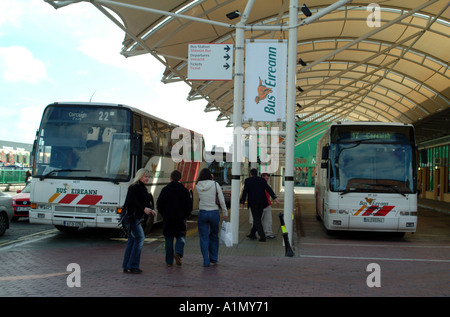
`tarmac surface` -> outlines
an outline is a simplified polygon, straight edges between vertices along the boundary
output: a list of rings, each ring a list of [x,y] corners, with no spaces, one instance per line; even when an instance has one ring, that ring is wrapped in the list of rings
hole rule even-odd
[[[238,308],[235,298],[239,298],[240,311],[249,311],[250,307],[245,300],[255,302],[258,298],[329,297],[371,297],[388,296],[411,297],[448,297],[450,293],[450,240],[438,244],[429,242],[416,244],[391,242],[379,241],[373,244],[358,240],[333,242],[305,237],[301,231],[308,223],[295,221],[293,257],[286,257],[278,215],[284,208],[275,204],[273,212],[273,227],[277,238],[263,242],[246,238],[249,231],[248,211],[240,209],[239,244],[232,247],[219,246],[219,264],[204,268],[196,230],[188,234],[182,266],[167,267],[164,262],[164,245],[159,241],[150,239],[145,243],[141,259],[142,274],[123,273],[120,267],[126,243],[120,240],[106,245],[99,245],[67,247],[63,245],[47,248],[37,244],[32,248],[13,248],[0,252],[0,296],[5,297],[137,297],[144,296],[177,298],[168,309],[178,311],[188,308],[187,299],[194,303],[205,303],[208,297],[219,303],[213,308],[218,310]],[[296,215],[310,208],[314,202],[307,193],[296,194]],[[368,269],[371,262],[381,265],[381,287],[370,287],[371,272],[376,273],[376,269]],[[449,211],[449,205],[429,207]],[[266,307],[262,305],[260,311],[273,311],[274,306]],[[419,258],[413,251],[425,252]],[[192,306],[193,310],[207,307]]]

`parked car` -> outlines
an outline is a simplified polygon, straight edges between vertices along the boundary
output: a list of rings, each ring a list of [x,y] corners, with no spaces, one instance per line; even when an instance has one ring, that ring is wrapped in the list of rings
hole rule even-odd
[[[18,194],[12,197],[12,205],[14,210],[14,214],[12,220],[16,220],[20,217],[27,217],[29,216],[30,204],[30,197],[31,183],[28,183],[22,190],[18,190],[17,192]]]
[[[11,196],[0,191],[0,236],[4,235],[4,234],[9,227],[10,225],[10,221],[14,213],[12,205],[12,200]]]

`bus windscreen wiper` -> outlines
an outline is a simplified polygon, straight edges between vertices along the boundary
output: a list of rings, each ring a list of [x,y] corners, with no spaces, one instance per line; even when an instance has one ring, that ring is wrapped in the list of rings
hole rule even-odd
[[[360,185],[381,186],[387,188],[389,188],[393,190],[397,193],[401,194],[402,196],[406,197],[405,193],[404,193],[398,189],[396,185],[386,184],[379,184],[361,183],[358,185]],[[342,193],[341,191],[340,195],[344,195],[351,192],[360,192],[363,190],[367,191],[367,189],[363,188],[347,188],[349,189],[345,189]]]
[[[347,193],[356,192],[362,192],[363,190],[368,191],[363,188],[348,188],[346,189],[340,193],[341,196],[347,194]]]
[[[362,183],[357,184],[360,185],[379,186],[383,187],[392,189],[392,190],[401,195],[405,197],[406,197],[405,192],[404,194],[401,190],[400,191],[396,185],[386,184],[380,184]],[[347,188],[342,192],[340,194],[341,196],[349,193],[356,192],[368,191],[368,189],[363,187],[359,188]]]
[[[404,196],[405,197],[406,197],[405,193],[404,193],[398,189],[399,188],[395,185],[387,184],[376,184],[376,186],[380,186],[392,189],[396,192]]]
[[[90,170],[86,170],[70,169],[53,169],[44,175],[40,176],[40,180],[42,180],[55,172],[90,172]]]

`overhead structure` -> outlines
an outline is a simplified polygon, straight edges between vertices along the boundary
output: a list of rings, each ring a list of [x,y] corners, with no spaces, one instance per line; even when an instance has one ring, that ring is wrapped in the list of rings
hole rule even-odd
[[[382,1],[366,0],[354,0],[315,21],[300,28],[297,37],[297,73],[296,112],[298,121],[330,122],[340,120],[397,122],[414,123],[450,107],[450,72],[449,68],[450,52],[450,12],[448,0],[386,0]],[[236,36],[234,27],[241,18],[230,20],[226,15],[231,12],[244,12],[248,0],[89,0],[94,5],[125,32],[121,54],[127,57],[149,53],[166,66],[162,79],[164,83],[183,81],[192,88],[187,100],[206,99],[206,112],[217,111],[217,121],[226,121],[232,127],[234,81],[219,81],[188,82],[187,77],[188,43],[235,43]],[[245,32],[245,37],[254,39],[287,38],[288,30],[281,31],[280,26],[289,26],[289,0],[257,0],[245,22],[254,28]],[[306,4],[312,14],[334,3],[334,0],[316,0]],[[56,8],[84,0],[44,0]],[[301,23],[306,17],[300,9],[297,24]],[[307,132],[297,136],[296,144],[300,143]],[[259,30],[265,26],[273,26],[273,30]],[[176,15],[192,17],[191,21]],[[167,12],[174,14],[168,17]]]

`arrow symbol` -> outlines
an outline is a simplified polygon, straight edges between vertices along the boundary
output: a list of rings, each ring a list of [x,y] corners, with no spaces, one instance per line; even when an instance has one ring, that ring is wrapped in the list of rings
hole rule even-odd
[[[230,49],[231,48],[227,45],[228,46],[224,47],[224,50],[228,53]]]
[[[230,66],[227,62],[225,65],[222,66],[227,70]]]
[[[227,60],[230,58],[229,54],[227,54],[223,57]]]

